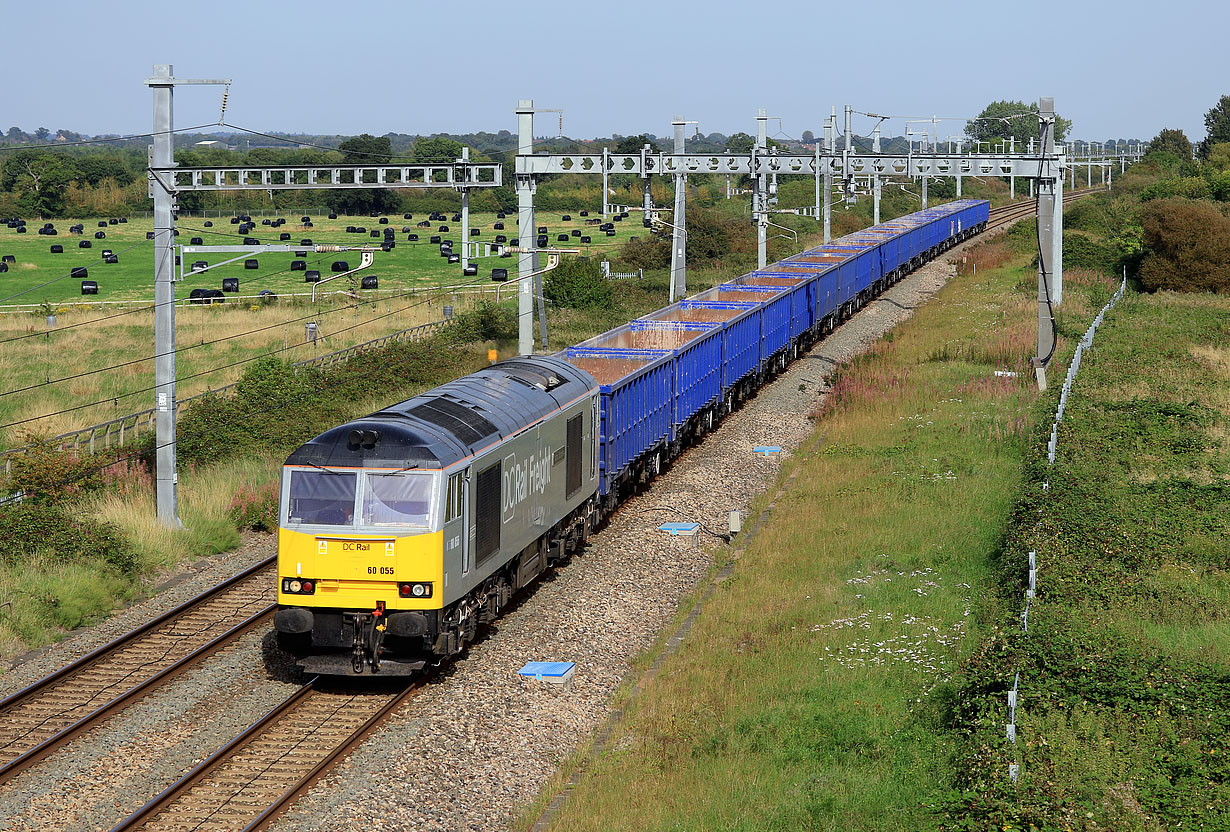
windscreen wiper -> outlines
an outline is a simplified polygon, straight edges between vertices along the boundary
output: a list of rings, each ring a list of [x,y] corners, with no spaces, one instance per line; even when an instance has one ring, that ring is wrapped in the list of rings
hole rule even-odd
[[[322,471],[331,475],[341,475],[342,472],[336,471],[312,462],[305,462],[305,464]]]

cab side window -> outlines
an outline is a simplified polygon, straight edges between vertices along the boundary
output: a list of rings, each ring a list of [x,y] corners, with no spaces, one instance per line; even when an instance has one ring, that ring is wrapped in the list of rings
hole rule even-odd
[[[450,477],[448,481],[445,515],[445,524],[461,517],[464,497],[463,474],[455,474]]]

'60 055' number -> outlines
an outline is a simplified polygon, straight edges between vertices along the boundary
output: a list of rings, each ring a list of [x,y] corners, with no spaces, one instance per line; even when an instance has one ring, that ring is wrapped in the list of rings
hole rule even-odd
[[[393,567],[382,566],[382,567],[371,566],[367,567],[367,574],[377,575],[375,574],[384,575],[393,575],[395,571]]]

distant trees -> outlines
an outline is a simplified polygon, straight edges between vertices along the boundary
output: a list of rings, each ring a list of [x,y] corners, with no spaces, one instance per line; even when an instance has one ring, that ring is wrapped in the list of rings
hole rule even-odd
[[[802,132],[801,141],[806,144],[814,144],[815,140],[815,136],[812,130],[806,130]]]
[[[738,132],[728,137],[726,145],[730,152],[735,153],[749,153],[755,145],[755,138],[744,132]],[[765,142],[769,148],[781,147],[781,143],[774,139],[768,138]]]
[[[649,145],[652,152],[660,152],[661,148],[645,134],[633,136],[626,136],[619,139],[616,143],[613,152],[621,154],[638,154],[645,145]]]
[[[1149,142],[1149,152],[1172,152],[1184,160],[1188,160],[1192,158],[1193,145],[1181,129],[1163,129],[1156,137]]]
[[[392,157],[391,141],[389,137],[376,137],[365,133],[342,142],[338,146],[338,150],[343,153],[343,160],[345,164],[380,164],[387,163]]]
[[[1205,124],[1208,136],[1200,144],[1200,157],[1206,160],[1215,144],[1230,142],[1230,95],[1222,95],[1216,105],[1205,114]]]
[[[18,152],[6,161],[0,175],[0,189],[17,193],[17,205],[24,212],[34,215],[49,217],[62,215],[65,207],[65,197],[69,186],[78,174],[72,165],[58,155],[31,150]]]
[[[992,101],[974,120],[966,122],[965,134],[972,141],[994,142],[1014,138],[1017,144],[1027,146],[1029,139],[1039,139],[1040,119],[1036,114],[1039,106],[1037,102],[1029,104],[1019,101]],[[1055,141],[1061,141],[1070,129],[1073,122],[1056,114]]]
[[[376,189],[332,189],[323,191],[326,204],[336,212],[354,215],[374,212],[389,213],[400,208],[400,200],[395,192],[386,188]],[[388,136],[376,137],[365,133],[340,143],[337,148],[342,154],[344,164],[385,164],[392,158],[391,140]],[[375,183],[375,173],[365,174],[365,181]]]
[[[136,177],[119,158],[100,155],[88,155],[74,159],[73,164],[77,171],[77,181],[87,183],[92,186],[96,186],[106,179],[113,179],[120,186],[129,185]]]
[[[463,146],[460,142],[446,137],[438,136],[429,138],[422,138],[416,141],[413,147],[414,159],[419,162],[432,163],[453,162],[461,157]]]
[[[1218,171],[1230,171],[1230,142],[1219,142],[1212,145],[1208,153],[1207,164]]]
[[[733,153],[749,153],[755,144],[755,138],[745,132],[736,132],[728,137],[727,142],[727,148]]]

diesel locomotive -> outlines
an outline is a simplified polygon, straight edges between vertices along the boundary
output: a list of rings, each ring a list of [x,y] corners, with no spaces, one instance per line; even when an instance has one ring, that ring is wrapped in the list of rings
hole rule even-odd
[[[298,658],[305,671],[330,674],[362,673],[365,668],[388,675],[407,674],[458,651],[473,638],[479,624],[495,620],[514,592],[530,583],[549,565],[582,545],[596,522],[598,388],[591,375],[557,358],[539,356],[508,360],[388,408],[324,432],[292,453],[282,470],[278,605],[274,623],[280,645]]]

